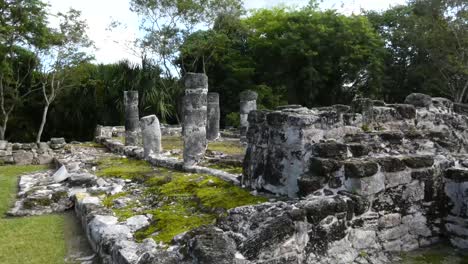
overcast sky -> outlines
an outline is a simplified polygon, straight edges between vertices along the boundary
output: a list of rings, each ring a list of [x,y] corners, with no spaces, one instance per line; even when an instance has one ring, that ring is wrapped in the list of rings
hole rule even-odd
[[[128,47],[131,42],[137,37],[138,31],[138,17],[129,10],[129,0],[48,0],[52,12],[67,11],[70,7],[82,11],[83,18],[87,20],[89,26],[88,35],[95,43],[97,49],[95,53],[96,61],[101,63],[110,63],[125,59],[136,62],[141,60],[133,54]],[[323,0],[320,6],[323,9],[332,8],[346,14],[359,13],[361,9],[371,10],[383,10],[392,5],[402,4],[406,2],[405,0]],[[256,8],[271,7],[280,4],[300,6],[306,5],[309,1],[307,0],[244,0],[246,9]],[[113,20],[122,21],[127,27],[112,31],[112,32],[105,30]]]

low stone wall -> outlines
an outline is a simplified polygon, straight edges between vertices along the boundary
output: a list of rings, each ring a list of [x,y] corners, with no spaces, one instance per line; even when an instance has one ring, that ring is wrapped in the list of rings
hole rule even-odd
[[[240,175],[231,174],[224,171],[205,167],[201,166],[185,166],[183,161],[181,160],[163,155],[151,155],[147,160],[153,165],[167,168],[174,169],[191,173],[200,173],[212,175],[220,178],[236,185],[240,185]],[[116,140],[105,138],[101,138],[97,137],[96,140],[100,143],[107,147],[111,152],[133,158],[138,159],[144,159],[144,150],[142,147],[134,146],[126,146],[122,143]]]
[[[124,137],[125,135],[125,127],[123,126],[105,126],[97,125],[95,133],[95,137],[111,138],[116,137]],[[181,136],[182,132],[182,127],[178,125],[177,125],[160,124],[161,132],[162,136]]]
[[[25,165],[34,164],[51,164],[55,156],[55,151],[63,149],[66,144],[64,138],[53,138],[50,142],[37,144],[35,143],[12,143],[5,141],[0,141],[0,165],[5,164]]]

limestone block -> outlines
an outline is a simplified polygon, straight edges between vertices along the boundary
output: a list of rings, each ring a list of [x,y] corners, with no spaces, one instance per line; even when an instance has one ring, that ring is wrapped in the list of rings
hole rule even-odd
[[[416,107],[430,107],[432,104],[432,98],[428,95],[420,93],[413,93],[409,95],[408,95],[405,100],[405,104],[410,104],[415,106]]]
[[[161,140],[161,131],[159,121],[155,115],[152,115],[141,118],[140,123],[141,130],[142,134],[144,153],[144,158],[146,159],[152,154],[158,154],[162,151]]]
[[[18,151],[13,151],[13,159],[15,164],[18,165],[27,165],[32,164],[34,159],[34,155],[33,152],[24,150],[16,150]]]

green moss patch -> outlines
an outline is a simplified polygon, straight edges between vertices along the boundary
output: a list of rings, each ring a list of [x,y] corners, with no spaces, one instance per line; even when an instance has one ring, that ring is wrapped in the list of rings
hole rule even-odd
[[[106,168],[98,168],[98,174],[109,176],[116,175],[121,178],[142,180],[144,190],[140,197],[132,197],[152,207],[141,210],[136,210],[139,205],[135,204],[130,204],[123,208],[113,209],[114,213],[122,220],[137,214],[153,214],[153,222],[149,227],[137,232],[136,237],[141,240],[148,237],[169,244],[175,235],[191,230],[200,226],[213,223],[218,218],[224,215],[228,209],[251,204],[255,204],[267,201],[266,198],[251,195],[248,191],[210,175],[186,173],[162,168],[148,169],[149,164],[143,161],[144,165],[140,161],[130,160],[126,161],[105,159],[98,162]],[[115,199],[128,195],[126,193],[106,197],[103,203],[111,209]],[[145,175],[138,177],[137,172]],[[112,168],[112,174],[108,172]],[[126,171],[130,175],[125,175]]]
[[[96,174],[102,177],[111,177],[127,179],[141,181],[148,176],[154,174],[154,170],[148,162],[141,160],[130,159],[124,158],[105,158],[98,161],[98,165],[99,169]]]
[[[178,136],[165,136],[164,138],[163,136],[161,142],[163,150],[168,151],[176,149],[183,149],[183,141],[182,137]]]
[[[244,148],[239,141],[218,141],[214,142],[210,142],[208,146],[208,150],[221,152],[230,155],[243,155],[245,151]]]
[[[238,166],[230,164],[220,163],[206,163],[202,165],[204,166],[215,169],[222,170],[229,173],[234,174],[241,174],[243,173],[243,169],[242,166]]]

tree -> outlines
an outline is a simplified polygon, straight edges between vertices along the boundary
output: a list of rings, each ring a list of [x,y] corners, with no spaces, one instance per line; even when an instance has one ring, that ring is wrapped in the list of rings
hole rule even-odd
[[[397,6],[383,12],[368,12],[366,15],[385,41],[386,49],[384,73],[382,82],[384,99],[391,102],[402,101],[409,93],[416,92],[428,93],[434,96],[446,96],[457,102],[466,101],[466,88],[468,84],[468,65],[467,60],[468,34],[466,21],[467,11],[467,1],[449,0],[416,0],[404,5]]]
[[[59,29],[51,34],[51,44],[45,49],[39,51],[42,64],[41,88],[45,104],[43,111],[42,120],[37,133],[36,142],[39,143],[45,126],[50,105],[54,102],[58,94],[68,87],[64,83],[65,79],[70,72],[70,68],[75,67],[80,64],[90,61],[93,58],[85,53],[85,49],[90,48],[92,43],[87,36],[86,32],[87,26],[86,21],[82,20],[80,11],[70,9],[66,14],[62,13],[57,14],[60,20]]]
[[[364,16],[348,16],[337,14],[334,10],[324,11],[319,11],[309,6],[299,10],[289,10],[282,8],[278,8],[270,10],[259,10],[245,21],[254,32],[249,39],[253,57],[257,64],[258,81],[273,87],[286,87],[288,95],[288,102],[292,104],[299,104],[307,106],[328,105],[348,102],[357,93],[369,96],[376,96],[380,90],[380,82],[382,62],[383,43]]]
[[[24,99],[32,93],[31,82],[32,74],[35,67],[38,63],[37,59],[31,51],[31,47],[41,48],[46,46],[49,30],[47,26],[47,14],[45,10],[46,4],[39,0],[24,1],[16,0],[0,0],[0,111],[0,140],[5,139],[8,122],[15,108],[24,101]]]
[[[162,65],[165,76],[170,79],[174,76],[175,72],[180,78],[182,71],[177,68],[176,61],[180,47],[186,38],[198,28],[204,26],[209,28],[218,15],[224,13],[231,13],[239,14],[243,12],[242,1],[238,0],[193,0],[189,1],[181,0],[169,0],[165,1],[155,0],[131,0],[131,10],[137,13],[142,17],[141,26],[146,35],[139,42],[142,48],[147,52],[153,55],[152,58]]]

